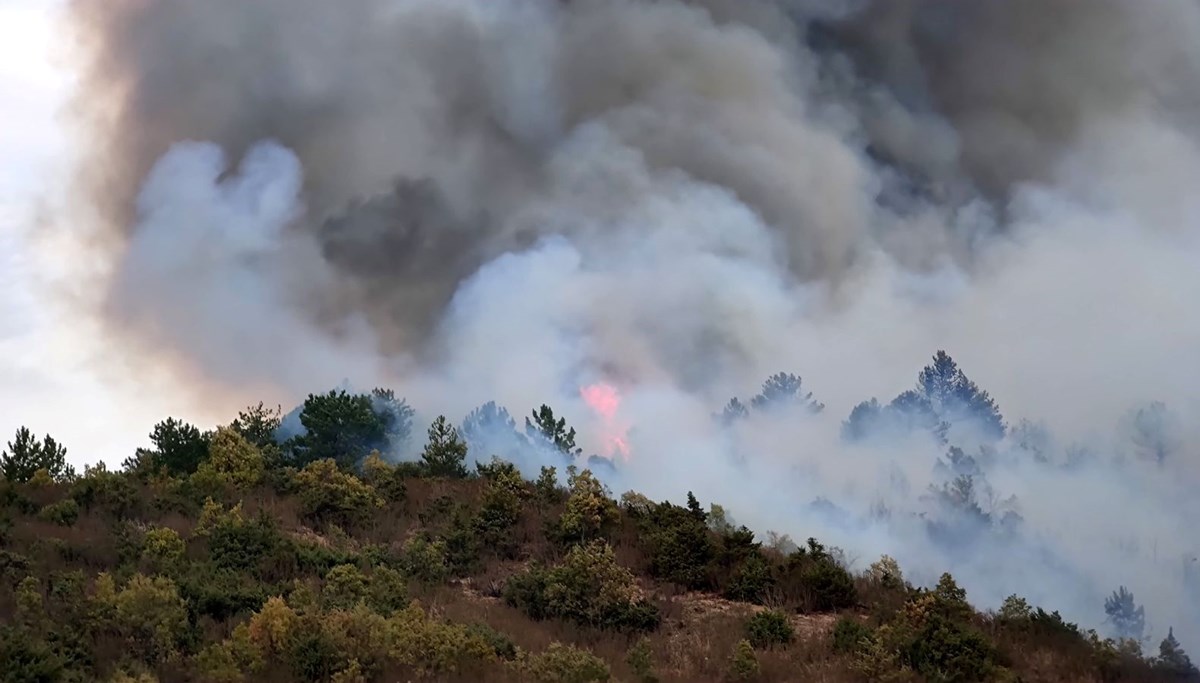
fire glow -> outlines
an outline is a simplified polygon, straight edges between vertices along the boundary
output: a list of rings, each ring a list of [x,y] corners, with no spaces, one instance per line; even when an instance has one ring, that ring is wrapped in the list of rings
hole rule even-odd
[[[580,390],[581,396],[585,402],[600,419],[601,423],[604,457],[613,458],[618,454],[624,459],[629,459],[630,453],[627,438],[628,427],[618,416],[621,400],[618,390],[612,385],[601,382],[584,387]]]

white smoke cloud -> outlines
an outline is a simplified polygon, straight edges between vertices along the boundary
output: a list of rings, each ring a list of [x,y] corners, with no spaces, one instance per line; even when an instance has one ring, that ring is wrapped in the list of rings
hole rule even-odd
[[[1054,10],[1022,1],[996,23],[997,3],[952,11],[927,2],[844,3],[819,18],[837,22],[849,46],[829,54],[795,39],[817,15],[812,3],[462,2],[369,3],[337,18],[315,4],[213,2],[201,12],[212,22],[177,36],[179,2],[117,8],[81,0],[79,13],[104,46],[92,89],[144,74],[124,120],[106,122],[124,143],[97,153],[123,160],[104,199],[118,205],[116,267],[107,303],[123,344],[167,358],[205,389],[294,398],[341,382],[391,385],[429,417],[442,412],[455,419],[491,399],[522,415],[545,402],[579,428],[588,451],[602,448],[597,422],[579,396],[580,386],[602,379],[620,387],[633,457],[612,476],[614,485],[677,500],[686,490],[729,507],[739,522],[841,545],[863,565],[886,551],[921,581],[950,570],[986,606],[1016,592],[1089,626],[1101,625],[1103,597],[1123,583],[1144,603],[1158,638],[1172,624],[1187,646],[1200,649],[1200,622],[1184,608],[1200,591],[1182,572],[1199,518],[1200,433],[1184,419],[1178,448],[1160,466],[1137,459],[1120,425],[1129,410],[1157,399],[1185,417],[1200,412],[1200,364],[1190,362],[1200,341],[1200,199],[1200,149],[1185,107],[1163,86],[1196,72],[1200,9],[1180,2]],[[947,546],[930,536],[926,521],[940,513],[925,495],[948,478],[934,468],[945,447],[919,435],[853,446],[840,439],[841,421],[865,398],[887,401],[908,388],[936,349],[947,349],[1015,425],[1021,417],[1044,421],[1058,443],[1040,465],[1011,438],[979,462],[992,495],[980,503],[990,513],[1013,508],[1025,521]],[[775,371],[795,372],[827,407],[819,415],[755,416],[726,432],[711,417],[732,395],[748,398]],[[436,190],[429,204],[328,222],[351,196],[381,193],[394,178],[427,180]],[[1072,39],[991,90],[984,86],[1044,17],[1087,18],[1062,30]],[[194,92],[167,78],[218,46],[232,68],[227,80]],[[1086,59],[1128,25],[1127,64],[1110,74]],[[328,19],[328,33],[314,45],[288,16]],[[278,21],[269,37],[238,37],[237,18]],[[1159,45],[1142,32],[1171,16],[1180,18]],[[148,27],[140,53],[119,40],[130,27]],[[871,74],[875,54],[898,55],[887,73]],[[931,65],[929,55],[961,54],[961,66]],[[1091,454],[1065,468],[1078,444]],[[979,42],[938,32],[944,23]],[[843,513],[809,504],[822,497]]]

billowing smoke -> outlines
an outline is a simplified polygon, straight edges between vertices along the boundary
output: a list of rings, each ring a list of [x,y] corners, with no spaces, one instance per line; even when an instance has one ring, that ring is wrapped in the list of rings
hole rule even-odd
[[[520,417],[544,402],[581,429],[581,446],[603,453],[615,424],[630,455],[610,476],[613,486],[676,499],[688,490],[728,507],[740,523],[839,544],[862,565],[888,552],[922,582],[948,568],[986,606],[1016,592],[1089,626],[1102,626],[1104,596],[1124,584],[1144,603],[1155,638],[1169,627],[1200,650],[1200,555],[1200,427],[1200,306],[1200,6],[1192,0],[693,0],[73,0],[84,79],[75,110],[92,140],[78,179],[104,274],[94,303],[116,346],[147,365],[170,367],[197,394],[288,400],[341,383],[393,386],[423,413],[460,416],[492,399]],[[915,392],[918,371],[943,347],[999,405],[1009,429],[974,425],[933,391]],[[768,410],[750,400],[766,376],[793,371],[822,404]],[[580,388],[606,386],[621,400],[596,417]],[[742,419],[713,419],[734,395],[749,407]],[[846,430],[852,407],[877,397]]]

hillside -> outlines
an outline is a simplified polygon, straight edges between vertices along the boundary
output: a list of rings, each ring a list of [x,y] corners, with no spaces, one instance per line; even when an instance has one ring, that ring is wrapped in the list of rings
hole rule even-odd
[[[617,499],[589,471],[566,467],[574,436],[546,407],[538,420],[547,442],[563,451],[563,468],[526,481],[514,466],[498,459],[467,469],[468,444],[443,418],[432,424],[420,461],[390,464],[372,450],[371,437],[410,429],[411,411],[395,410],[391,422],[370,411],[371,397],[335,393],[310,398],[300,415],[308,432],[278,444],[279,412],[251,407],[230,425],[205,433],[172,419],[154,428],[155,449],[140,451],[118,473],[100,466],[75,475],[60,444],[21,432],[4,453],[0,537],[0,676],[5,681],[541,681],[549,682],[632,681],[1160,681],[1197,680],[1196,671],[1171,636],[1153,656],[1142,656],[1137,643],[1106,641],[1014,596],[997,615],[978,613],[948,573],[932,590],[911,586],[888,557],[857,574],[846,570],[839,552],[811,538],[798,547],[783,537],[768,544],[730,523],[720,506],[690,497],[681,506],[626,492]]]

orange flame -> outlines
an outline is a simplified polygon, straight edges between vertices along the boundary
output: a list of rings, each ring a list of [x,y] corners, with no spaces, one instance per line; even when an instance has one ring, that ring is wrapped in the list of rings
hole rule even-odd
[[[624,459],[629,459],[630,453],[627,438],[628,427],[619,420],[618,413],[621,401],[620,394],[614,386],[602,382],[584,387],[579,391],[585,403],[601,418],[605,457],[612,458],[618,454]]]

